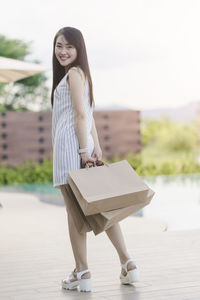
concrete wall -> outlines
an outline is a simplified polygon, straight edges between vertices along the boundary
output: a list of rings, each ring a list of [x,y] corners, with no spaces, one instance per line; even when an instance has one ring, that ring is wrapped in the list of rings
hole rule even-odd
[[[31,160],[39,162],[42,162],[43,158],[45,157],[49,158],[52,154],[51,129],[51,123],[52,113],[51,112],[8,112],[0,113],[0,165],[5,164],[8,166],[23,164],[25,160]],[[140,115],[139,111],[127,110],[116,110],[110,111],[103,110],[101,111],[94,111],[94,117],[99,138],[104,158],[112,159],[114,155],[118,155],[122,157],[127,153],[131,151],[139,152],[141,149],[140,122]]]

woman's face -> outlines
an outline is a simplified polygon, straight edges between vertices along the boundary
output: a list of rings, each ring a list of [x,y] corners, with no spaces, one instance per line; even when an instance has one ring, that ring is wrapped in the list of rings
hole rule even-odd
[[[77,51],[75,47],[73,45],[69,44],[64,35],[61,35],[57,37],[57,38],[55,46],[55,55],[61,65],[64,67],[71,63],[76,59],[77,55]]]

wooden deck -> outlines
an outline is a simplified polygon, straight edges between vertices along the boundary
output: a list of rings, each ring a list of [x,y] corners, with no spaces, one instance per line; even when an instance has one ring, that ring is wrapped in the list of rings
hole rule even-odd
[[[40,202],[35,196],[28,194],[5,193],[0,192],[0,201],[3,206],[0,210],[0,300],[8,300],[58,300],[62,299],[73,300],[83,299],[122,300],[185,300],[200,299],[200,230],[176,231],[165,231],[165,224],[159,221],[154,221],[138,218],[128,218],[121,223],[128,249],[137,264],[140,274],[140,282],[130,286],[120,285],[119,279],[120,267],[119,260],[116,252],[105,233],[95,236],[92,232],[88,234],[88,258],[93,280],[93,291],[89,293],[81,293],[77,291],[70,291],[62,290],[60,285],[61,279],[71,272],[74,266],[73,256],[69,240],[65,208]]]

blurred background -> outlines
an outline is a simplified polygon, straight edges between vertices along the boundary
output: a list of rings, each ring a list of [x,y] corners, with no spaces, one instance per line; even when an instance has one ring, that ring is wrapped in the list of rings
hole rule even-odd
[[[8,71],[14,69],[8,61],[8,68],[0,67],[1,79],[7,70],[7,81],[2,79],[0,85],[0,191],[20,192],[29,192],[37,194],[42,201],[63,205],[60,192],[52,187],[51,107],[50,98],[52,79],[52,64],[53,40],[56,33],[60,28],[68,26],[79,28],[84,36],[93,83],[94,97],[96,105],[94,113],[104,160],[110,163],[124,159],[128,160],[138,174],[144,178],[156,193],[151,205],[137,214],[164,220],[167,224],[169,230],[196,228],[200,227],[199,209],[200,197],[199,185],[200,181],[200,59],[199,20],[200,2],[193,0],[165,0],[88,1],[64,1],[40,0],[30,1],[19,0],[1,3],[0,36],[0,57],[18,60],[36,64],[42,68],[37,71],[29,65],[29,73],[20,67],[15,67],[22,77],[12,80]]]

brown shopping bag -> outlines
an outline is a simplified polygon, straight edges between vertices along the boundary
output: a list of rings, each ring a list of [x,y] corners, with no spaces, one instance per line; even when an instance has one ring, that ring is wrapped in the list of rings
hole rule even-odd
[[[70,197],[68,197],[67,193],[66,195],[68,199],[68,203],[66,203],[67,208],[69,215],[70,213],[74,221],[76,227],[79,232],[82,233],[91,231],[92,229],[87,220],[81,209],[79,204],[74,194],[69,185],[67,185],[65,192],[65,193],[69,192],[68,193]]]
[[[141,209],[145,206],[149,204],[154,194],[153,190],[149,190],[145,205],[144,202],[141,204],[137,204],[127,207],[114,210],[106,212],[103,212],[95,215],[91,215],[86,217],[88,222],[90,225],[95,235],[96,235],[106,230],[113,225],[118,222],[122,220]]]
[[[86,168],[70,171],[67,179],[83,212],[86,216],[121,208],[128,207],[132,205],[145,204],[148,196],[149,187],[147,185],[137,174],[131,166],[126,160],[123,160],[118,162],[97,167]]]
[[[80,232],[89,231],[93,230],[94,234],[96,235],[106,230],[113,225],[118,222],[141,209],[145,206],[149,204],[154,194],[154,192],[149,188],[147,197],[140,203],[127,207],[109,211],[87,216],[80,218],[80,213],[76,211],[73,212],[73,214],[76,219],[76,225],[78,229]],[[77,188],[76,187],[70,177],[69,179],[69,183],[72,188],[72,190]],[[85,228],[85,224],[83,224],[83,219],[85,223],[90,225],[90,230],[86,230],[87,226]],[[78,202],[77,201],[75,196],[74,196],[73,200]],[[78,195],[79,191],[76,191],[76,195]],[[80,210],[81,210],[80,206],[77,204],[78,205]]]

